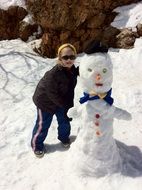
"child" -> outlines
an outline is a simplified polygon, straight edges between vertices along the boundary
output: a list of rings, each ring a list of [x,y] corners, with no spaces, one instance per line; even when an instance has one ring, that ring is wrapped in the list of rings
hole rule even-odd
[[[36,88],[33,98],[34,103],[37,107],[37,120],[33,132],[32,136],[31,145],[36,156],[40,157],[44,156],[44,145],[43,143],[48,133],[48,130],[51,124],[54,114],[56,115],[58,124],[58,138],[66,148],[70,145],[70,141],[69,137],[71,128],[70,124],[69,119],[66,114],[69,108],[73,107],[74,90],[77,80],[77,76],[79,72],[77,67],[75,69],[74,62],[77,54],[74,46],[68,43],[59,47],[58,52],[58,64],[54,66],[51,70],[47,71],[43,77],[39,82]]]

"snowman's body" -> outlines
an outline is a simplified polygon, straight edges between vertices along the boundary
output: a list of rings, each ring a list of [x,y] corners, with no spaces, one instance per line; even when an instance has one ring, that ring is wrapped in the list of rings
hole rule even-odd
[[[85,101],[80,107],[75,107],[69,110],[68,115],[75,118],[79,115],[81,117],[81,121],[78,135],[76,141],[72,145],[70,150],[75,152],[74,163],[75,168],[80,172],[89,175],[97,176],[101,176],[112,173],[117,172],[121,170],[121,158],[119,154],[119,150],[113,137],[113,118],[122,119],[130,119],[131,117],[129,113],[121,109],[117,108],[111,103],[109,101],[105,101],[106,94],[111,90],[112,78],[112,65],[110,60],[107,54],[97,53],[93,55],[87,55],[83,57],[83,60],[80,64],[80,77],[82,85],[84,92],[89,94],[90,99],[94,96],[99,96],[100,98]]]

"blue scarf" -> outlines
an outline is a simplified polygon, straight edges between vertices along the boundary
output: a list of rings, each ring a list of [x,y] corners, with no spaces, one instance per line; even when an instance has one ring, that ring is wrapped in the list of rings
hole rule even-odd
[[[80,98],[79,102],[82,104],[88,101],[89,100],[94,100],[99,99],[101,98],[97,95],[89,97],[89,94],[85,92],[84,93],[83,92],[84,96]],[[105,101],[110,105],[112,105],[114,100],[113,99],[111,96],[112,87],[107,93],[105,97],[102,99]]]

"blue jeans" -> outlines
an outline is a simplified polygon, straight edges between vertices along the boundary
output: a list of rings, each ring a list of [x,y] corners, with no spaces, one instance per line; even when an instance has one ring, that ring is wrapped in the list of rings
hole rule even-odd
[[[44,144],[43,143],[48,133],[48,130],[50,127],[53,117],[54,114],[49,113],[47,112],[43,112],[41,109],[37,108],[37,118],[36,123],[33,130],[31,142],[31,145],[34,151],[37,150],[43,150],[44,146]],[[58,108],[55,114],[57,118],[58,126],[58,139],[63,142],[67,141],[69,138],[71,128],[70,123],[66,116],[65,117],[65,112],[63,108]]]

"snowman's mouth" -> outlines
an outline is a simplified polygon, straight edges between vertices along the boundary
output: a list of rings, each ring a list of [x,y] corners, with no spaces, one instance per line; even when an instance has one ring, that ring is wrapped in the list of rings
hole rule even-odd
[[[101,83],[95,83],[96,86],[103,86],[103,84]]]

